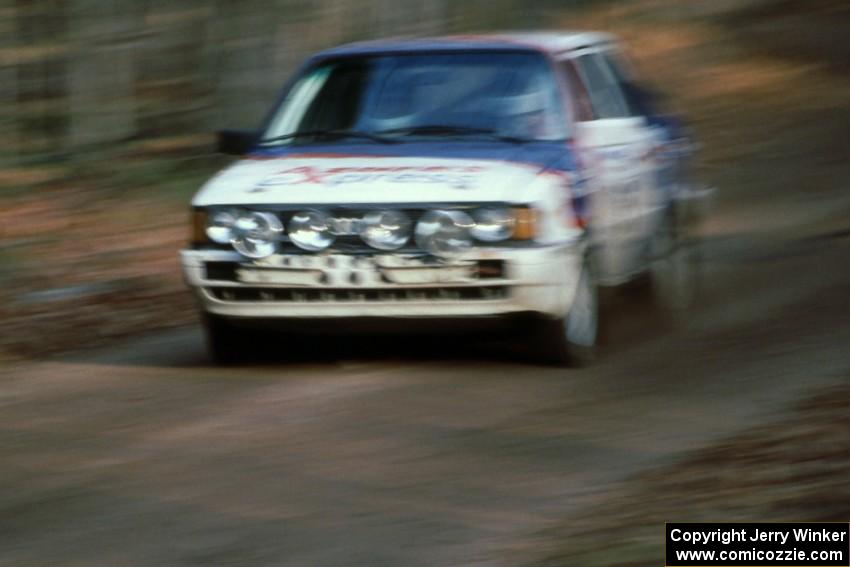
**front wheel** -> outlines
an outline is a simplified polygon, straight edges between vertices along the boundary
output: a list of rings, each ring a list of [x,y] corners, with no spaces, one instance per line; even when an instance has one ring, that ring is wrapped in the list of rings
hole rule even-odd
[[[542,359],[560,366],[584,366],[594,358],[599,328],[599,298],[595,282],[588,262],[584,262],[573,301],[568,313],[565,317],[554,320],[547,320],[541,323],[540,332],[537,343],[542,352]]]

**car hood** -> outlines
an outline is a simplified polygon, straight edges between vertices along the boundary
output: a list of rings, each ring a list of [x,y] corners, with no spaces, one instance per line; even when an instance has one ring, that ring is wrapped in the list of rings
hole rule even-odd
[[[469,157],[450,157],[431,155],[362,155],[343,153],[289,153],[281,155],[257,155],[240,160],[213,177],[194,198],[193,206],[229,205],[326,204],[508,202],[526,202],[534,198],[523,191],[545,167],[546,156],[537,151],[533,159],[519,161],[523,156],[521,149],[499,154],[488,152],[479,154],[469,153]]]

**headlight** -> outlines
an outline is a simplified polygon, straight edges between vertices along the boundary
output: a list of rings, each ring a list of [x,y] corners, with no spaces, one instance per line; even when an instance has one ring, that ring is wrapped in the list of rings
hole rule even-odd
[[[506,240],[513,235],[516,221],[514,214],[509,208],[503,207],[485,207],[472,212],[475,225],[472,230],[472,234],[476,239],[487,242],[496,242]]]
[[[417,223],[415,234],[416,244],[433,255],[448,256],[464,252],[472,247],[472,241],[471,230],[474,224],[473,219],[467,214],[460,211],[437,210],[427,212]]]
[[[407,215],[401,211],[387,210],[389,211],[373,211],[366,214],[363,219],[360,231],[361,238],[369,245],[380,250],[397,250],[407,243],[411,235],[411,222]]]
[[[234,248],[243,255],[250,258],[263,258],[271,255],[276,251],[278,242],[283,231],[283,225],[275,214],[263,212],[247,212],[240,215],[233,224],[230,230],[231,234],[231,241]]]
[[[209,213],[206,229],[206,233],[209,239],[214,242],[220,244],[230,244],[233,235],[232,232],[233,227],[237,220],[239,213],[233,210],[218,210]]]
[[[330,231],[330,218],[325,212],[315,210],[297,212],[290,221],[288,233],[292,242],[299,247],[308,251],[320,251],[329,247],[334,242],[335,237]]]

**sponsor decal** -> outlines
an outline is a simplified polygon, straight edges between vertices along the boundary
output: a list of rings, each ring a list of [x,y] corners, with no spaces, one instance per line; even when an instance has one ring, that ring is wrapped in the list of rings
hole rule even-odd
[[[416,184],[429,183],[447,185],[456,189],[467,189],[473,186],[478,176],[485,168],[475,165],[464,165],[448,166],[444,165],[424,166],[357,166],[325,167],[306,165],[282,169],[260,182],[251,192],[263,192],[280,186],[301,185],[320,185],[334,187],[347,184],[372,183]]]

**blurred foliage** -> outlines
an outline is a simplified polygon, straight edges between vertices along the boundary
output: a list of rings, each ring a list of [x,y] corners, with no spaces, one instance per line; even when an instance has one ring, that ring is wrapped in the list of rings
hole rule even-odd
[[[250,126],[260,119],[288,74],[310,53],[333,44],[379,36],[422,35],[500,28],[533,28],[547,25],[551,11],[592,6],[603,0],[465,0],[459,3],[446,0],[151,0],[6,0],[0,11],[0,123],[7,134],[0,146],[0,164],[28,164],[75,158],[79,153],[132,140],[200,133],[223,127]]]

